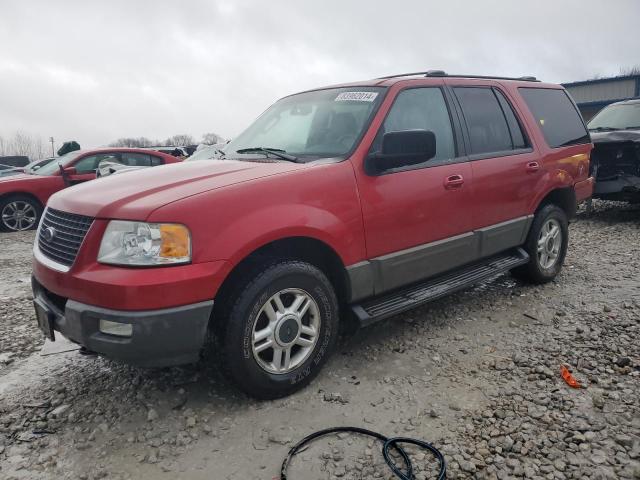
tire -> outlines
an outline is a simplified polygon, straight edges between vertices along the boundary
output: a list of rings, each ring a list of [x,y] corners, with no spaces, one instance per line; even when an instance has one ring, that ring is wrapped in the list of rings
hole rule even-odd
[[[11,232],[31,230],[37,228],[42,212],[42,207],[38,201],[31,197],[24,195],[11,195],[0,200],[0,231],[7,232]],[[21,211],[23,215],[19,215]]]
[[[566,255],[568,244],[568,221],[566,213],[556,205],[548,204],[536,213],[525,244],[523,247],[530,257],[529,263],[512,270],[512,274],[519,279],[536,284],[542,284],[552,281],[560,272]],[[551,233],[553,228],[557,229],[558,238]]]
[[[289,260],[262,266],[247,273],[237,281],[236,293],[222,300],[222,319],[214,319],[218,324],[216,338],[217,355],[226,376],[248,395],[260,399],[273,399],[288,395],[306,386],[319,372],[335,346],[338,334],[338,303],[333,287],[325,275],[316,267],[301,261]]]

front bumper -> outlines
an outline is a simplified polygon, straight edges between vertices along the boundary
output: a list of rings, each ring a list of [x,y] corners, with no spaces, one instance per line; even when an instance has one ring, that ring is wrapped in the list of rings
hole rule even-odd
[[[603,180],[597,180],[595,185],[594,196],[598,198],[628,200],[640,197],[640,177],[631,175],[625,175],[621,174],[614,178]]]
[[[124,311],[92,306],[61,297],[48,290],[32,277],[34,300],[42,305],[48,310],[52,328],[70,340],[106,357],[145,367],[158,367],[192,363],[198,360],[207,335],[207,330],[214,301],[206,301],[178,307],[144,311]],[[99,329],[100,319],[129,324],[133,325],[131,337],[121,337],[102,333]]]

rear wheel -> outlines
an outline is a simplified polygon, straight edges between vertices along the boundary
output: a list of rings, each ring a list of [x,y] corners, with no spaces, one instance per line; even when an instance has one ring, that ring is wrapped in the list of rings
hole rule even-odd
[[[0,200],[0,230],[5,231],[19,231],[30,230],[36,228],[42,211],[40,204],[35,200],[27,196],[21,195],[15,195]]]
[[[550,204],[543,207],[535,216],[526,242],[524,247],[531,258],[528,263],[513,270],[513,275],[521,279],[534,283],[545,283],[554,279],[561,270],[566,254],[568,243],[568,222],[566,213],[556,205]]]
[[[222,311],[224,317],[217,333],[217,347],[223,370],[238,387],[253,397],[263,399],[277,398],[293,393],[306,385],[317,375],[333,349],[338,334],[338,309],[336,295],[327,277],[316,267],[301,261],[283,261],[256,269],[238,282],[237,292],[224,302],[229,306]]]

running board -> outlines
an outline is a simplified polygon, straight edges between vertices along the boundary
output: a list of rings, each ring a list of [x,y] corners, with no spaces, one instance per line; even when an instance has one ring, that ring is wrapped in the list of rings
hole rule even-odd
[[[352,310],[362,327],[363,327],[455,292],[487,280],[497,275],[508,271],[529,261],[529,256],[522,248],[518,248],[489,258],[479,263],[459,269],[431,279],[361,303],[352,305]]]

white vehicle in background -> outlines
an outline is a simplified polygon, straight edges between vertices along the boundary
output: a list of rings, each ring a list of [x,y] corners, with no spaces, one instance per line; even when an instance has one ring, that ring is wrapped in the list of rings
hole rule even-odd
[[[96,177],[99,178],[116,174],[120,174],[128,172],[148,168],[152,168],[148,166],[131,166],[127,165],[114,161],[106,161],[100,162],[96,171]]]
[[[224,153],[223,149],[226,143],[220,143],[212,145],[205,145],[200,147],[188,158],[184,161],[192,161],[205,160],[220,159],[224,157]]]

